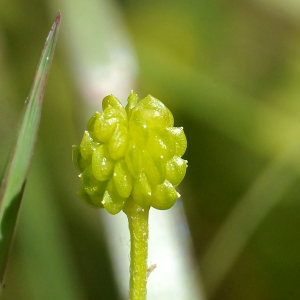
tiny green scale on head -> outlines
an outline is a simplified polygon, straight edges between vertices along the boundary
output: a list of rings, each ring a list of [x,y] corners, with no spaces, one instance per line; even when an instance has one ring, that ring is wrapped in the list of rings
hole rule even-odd
[[[82,183],[81,190],[77,193],[86,203],[94,207],[105,208],[110,214],[116,214],[122,210],[127,200],[131,197],[141,207],[151,207],[164,210],[173,206],[179,196],[175,189],[184,178],[187,166],[187,161],[181,158],[187,148],[187,141],[182,127],[174,127],[174,119],[172,114],[164,104],[150,95],[140,100],[135,93],[131,92],[125,109],[118,99],[111,95],[104,98],[102,103],[103,113],[96,112],[89,121],[80,145],[73,147],[73,161],[81,173],[79,176]]]

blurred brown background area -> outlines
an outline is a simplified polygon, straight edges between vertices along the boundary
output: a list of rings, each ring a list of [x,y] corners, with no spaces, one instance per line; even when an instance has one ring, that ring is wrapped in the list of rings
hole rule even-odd
[[[184,127],[188,142],[188,148],[184,158],[189,161],[188,171],[180,189],[193,243],[195,258],[199,264],[199,278],[209,299],[251,300],[300,299],[300,288],[298,283],[300,276],[300,187],[299,183],[300,127],[300,2],[293,0],[253,1],[222,0],[151,1],[124,0],[120,1],[88,0],[83,4],[77,1],[2,0],[0,7],[0,171],[4,169],[16,132],[23,107],[45,39],[58,9],[62,14],[62,26],[45,96],[40,132],[18,224],[2,297],[7,300],[64,299],[119,299],[107,246],[97,211],[86,207],[75,194],[79,186],[77,175],[71,160],[71,145],[79,143],[88,114],[83,112],[87,106],[78,78],[82,81],[79,57],[95,59],[89,54],[99,47],[111,51],[111,42],[125,34],[138,67],[127,94],[134,88],[141,98],[149,93],[161,100],[170,108],[175,118],[175,125]],[[83,29],[85,41],[79,54],[73,41],[82,39],[81,33],[74,29],[79,27]],[[88,31],[89,26],[100,27],[104,34],[96,37]],[[89,14],[98,10],[101,4],[101,14],[94,24]],[[118,85],[112,87],[109,93],[118,94]],[[101,97],[95,105],[101,109]],[[122,52],[122,46],[116,52]]]

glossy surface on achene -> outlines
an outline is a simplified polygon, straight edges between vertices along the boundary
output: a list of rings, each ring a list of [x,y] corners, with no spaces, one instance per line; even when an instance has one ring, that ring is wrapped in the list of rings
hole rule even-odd
[[[88,204],[97,208],[105,208],[110,214],[115,214],[121,211],[130,196],[135,202],[142,207],[147,207],[151,206],[157,209],[168,209],[173,206],[179,196],[175,188],[180,184],[186,174],[187,161],[181,158],[187,148],[187,141],[182,127],[174,127],[174,119],[172,114],[162,102],[150,95],[140,100],[135,93],[131,92],[125,109],[118,99],[111,95],[104,98],[102,103],[103,113],[96,112],[88,122],[87,127],[80,145],[73,147],[73,162],[81,173],[79,176],[82,183],[81,189],[77,194]]]

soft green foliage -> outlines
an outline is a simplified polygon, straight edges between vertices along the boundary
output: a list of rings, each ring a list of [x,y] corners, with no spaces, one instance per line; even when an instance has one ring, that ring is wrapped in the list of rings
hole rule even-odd
[[[8,258],[9,250],[13,239],[13,235],[19,212],[21,202],[29,170],[39,127],[45,88],[49,71],[51,66],[59,31],[60,23],[60,13],[58,13],[54,23],[50,31],[41,55],[26,104],[24,114],[15,145],[4,177],[2,181],[0,192],[0,288],[1,290]]]
[[[179,185],[186,173],[187,161],[181,158],[187,148],[187,143],[183,128],[174,127],[174,119],[172,114],[162,102],[149,95],[140,101],[135,93],[131,92],[125,109],[118,99],[111,95],[104,98],[102,103],[103,113],[96,112],[89,121],[80,145],[73,147],[73,162],[81,172],[80,177],[82,186],[78,194],[89,205],[100,208],[104,207],[110,214],[115,214],[121,211],[130,196],[141,207],[152,207],[163,210],[172,207],[179,196],[175,188]]]

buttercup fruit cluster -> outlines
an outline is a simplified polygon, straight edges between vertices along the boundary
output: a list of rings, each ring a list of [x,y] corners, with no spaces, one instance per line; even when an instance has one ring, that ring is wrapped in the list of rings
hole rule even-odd
[[[87,204],[99,208],[105,208],[110,214],[115,214],[121,211],[130,196],[141,207],[151,206],[157,209],[168,209],[173,206],[179,196],[175,188],[179,185],[186,173],[187,161],[181,158],[187,148],[187,141],[182,127],[174,127],[174,119],[172,114],[162,102],[150,95],[140,100],[135,93],[131,92],[125,109],[118,99],[111,95],[104,98],[102,104],[103,112],[96,112],[89,121],[81,142],[79,146],[73,146],[73,162],[81,172],[79,176],[82,184],[78,194]]]

